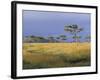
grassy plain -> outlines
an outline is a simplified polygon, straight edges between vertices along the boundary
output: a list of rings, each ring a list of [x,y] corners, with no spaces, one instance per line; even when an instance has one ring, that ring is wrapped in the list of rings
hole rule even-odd
[[[83,42],[85,43],[23,43],[23,69],[33,69],[46,68],[67,67],[75,67],[90,66],[90,54],[91,56],[90,52],[91,54],[90,50],[91,52],[90,47],[90,43]]]

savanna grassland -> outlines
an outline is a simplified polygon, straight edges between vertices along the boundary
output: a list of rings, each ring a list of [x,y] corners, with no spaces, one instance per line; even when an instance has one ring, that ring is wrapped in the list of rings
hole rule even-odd
[[[47,68],[65,67],[75,67],[86,66],[90,66],[90,52],[91,54],[90,50],[91,52],[90,47],[90,43],[86,42],[82,42],[84,43],[23,43],[23,69],[32,69]]]

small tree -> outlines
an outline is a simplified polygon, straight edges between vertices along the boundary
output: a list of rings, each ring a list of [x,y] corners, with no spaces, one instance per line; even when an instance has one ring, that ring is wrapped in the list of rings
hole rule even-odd
[[[32,39],[36,37],[34,35],[30,35],[29,38]]]
[[[49,36],[48,39],[50,42],[54,42],[55,40],[53,36]]]
[[[63,41],[65,41],[67,39],[66,35],[60,35],[60,39]]]
[[[26,36],[24,37],[24,41],[27,42],[31,43],[35,41],[33,41],[35,37],[36,36],[31,35],[30,36]]]
[[[56,40],[59,41],[60,39],[60,37],[56,37]]]
[[[86,41],[86,42],[90,42],[91,41],[91,37],[92,36],[88,35],[85,37]]]
[[[77,33],[81,32],[83,29],[84,28],[80,28],[78,25],[74,24],[75,25],[69,25],[65,26],[64,30],[67,32],[72,33],[70,34],[74,35],[75,39],[74,37],[74,42],[77,42],[77,38],[75,37],[77,37]]]
[[[76,40],[76,42],[80,42],[80,40],[81,36],[73,36],[72,38]]]

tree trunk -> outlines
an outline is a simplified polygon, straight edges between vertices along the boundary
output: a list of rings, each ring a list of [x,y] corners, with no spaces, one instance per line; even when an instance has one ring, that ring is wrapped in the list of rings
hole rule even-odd
[[[75,35],[75,42],[77,42],[76,33],[75,33],[74,37]]]

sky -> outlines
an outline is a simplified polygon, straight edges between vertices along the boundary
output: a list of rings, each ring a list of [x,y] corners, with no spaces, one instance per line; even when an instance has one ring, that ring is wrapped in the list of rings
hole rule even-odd
[[[55,12],[47,11],[49,12],[45,11],[37,11],[31,10],[33,11],[29,10],[23,10],[23,24],[22,22],[23,28],[23,36],[27,36],[31,35],[40,36],[46,37],[47,36],[55,36],[55,37],[60,35],[64,35],[63,34],[70,37],[71,36],[73,36],[69,33],[64,31],[64,26],[67,25],[73,24],[77,24],[78,26],[83,28],[83,31],[79,33],[78,34],[78,35],[83,36],[90,35],[90,25],[91,27],[90,22],[91,14],[87,13],[80,13],[64,12]]]

